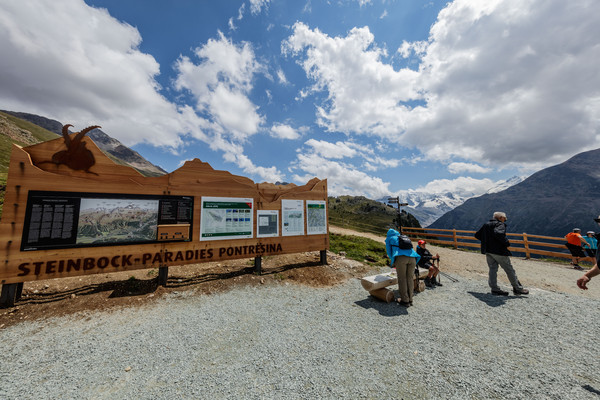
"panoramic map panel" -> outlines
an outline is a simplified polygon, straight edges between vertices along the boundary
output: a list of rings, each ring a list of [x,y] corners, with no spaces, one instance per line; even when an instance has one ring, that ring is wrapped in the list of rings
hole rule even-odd
[[[93,198],[82,198],[81,202],[77,235],[77,244],[103,244],[152,241],[156,240],[159,200],[119,199]]]

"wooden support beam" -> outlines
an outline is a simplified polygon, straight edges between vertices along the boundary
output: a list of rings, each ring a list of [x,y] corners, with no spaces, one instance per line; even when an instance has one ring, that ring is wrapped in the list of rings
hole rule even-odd
[[[167,285],[168,273],[168,267],[166,266],[161,266],[160,268],[159,266],[158,283],[161,286],[165,286]]]
[[[255,273],[259,275],[263,274],[262,273],[262,259],[259,255],[258,257],[255,257],[254,261]]]
[[[19,284],[14,283],[12,284],[3,284],[0,296],[0,308],[14,307],[17,299],[17,295],[18,289]]]
[[[321,250],[320,253],[320,264],[323,265],[327,265],[327,250]]]

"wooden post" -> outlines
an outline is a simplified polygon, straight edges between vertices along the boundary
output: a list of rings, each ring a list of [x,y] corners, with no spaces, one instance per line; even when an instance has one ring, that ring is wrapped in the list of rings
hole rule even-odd
[[[0,296],[0,308],[14,307],[17,297],[18,286],[17,282],[12,284],[2,284],[2,290]]]
[[[22,296],[23,287],[24,283],[22,282],[18,283],[17,282],[16,295],[16,300],[20,300]]]
[[[255,257],[254,259],[255,273],[259,275],[263,274],[262,273],[262,258],[259,256]]]
[[[525,233],[523,233],[524,248],[525,248],[526,259],[530,259],[530,255],[528,243],[527,234]]]
[[[158,280],[158,284],[161,286],[165,286],[167,285],[168,273],[168,266],[160,266],[159,269]]]
[[[456,249],[458,248],[458,244],[457,239],[456,229],[453,229],[453,236],[454,248]]]
[[[327,265],[327,250],[321,250],[320,253],[320,264],[323,265]]]

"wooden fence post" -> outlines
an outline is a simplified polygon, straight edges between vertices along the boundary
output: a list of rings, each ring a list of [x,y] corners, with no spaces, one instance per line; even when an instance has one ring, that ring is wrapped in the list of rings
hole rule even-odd
[[[527,235],[526,233],[523,233],[524,248],[525,248],[526,259],[530,259],[530,255],[528,242]]]
[[[453,240],[454,248],[456,249],[458,248],[458,244],[457,239],[456,229],[453,229]]]

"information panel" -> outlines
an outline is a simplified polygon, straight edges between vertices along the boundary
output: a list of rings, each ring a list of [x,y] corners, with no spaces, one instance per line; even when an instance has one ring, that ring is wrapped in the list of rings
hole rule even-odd
[[[257,237],[275,237],[279,236],[279,210],[257,210]]]
[[[79,247],[150,243],[157,241],[157,225],[162,224],[192,224],[193,198],[184,196],[160,196],[66,192],[29,191],[21,247],[22,251],[40,250]]]
[[[326,205],[326,201],[320,201],[306,200],[307,226],[307,234],[327,234],[327,226]]]
[[[210,197],[202,197],[201,208],[200,240],[240,239],[253,237],[253,198],[232,198]]]
[[[282,236],[293,236],[304,235],[304,200],[285,200],[281,199],[282,219]]]

